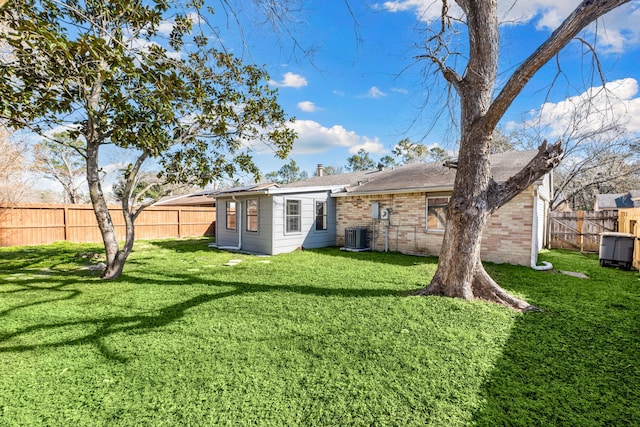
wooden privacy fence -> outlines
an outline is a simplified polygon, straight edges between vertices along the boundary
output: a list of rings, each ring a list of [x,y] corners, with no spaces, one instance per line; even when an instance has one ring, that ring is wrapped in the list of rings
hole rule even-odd
[[[633,264],[634,268],[640,270],[640,208],[627,208],[619,210],[619,231],[622,232],[632,234],[636,237],[634,245],[634,257]]]
[[[599,252],[600,240],[600,233],[607,232],[617,231],[618,217],[617,212],[605,211],[594,212],[578,211],[576,212],[551,212],[550,217],[550,244],[551,248],[561,248],[579,250],[585,252]]]
[[[72,242],[100,242],[102,239],[93,210],[92,205],[48,204],[27,204],[14,206],[0,206],[0,246],[17,246],[45,244],[64,240]],[[135,232],[136,238],[144,239],[207,236],[215,236],[215,207],[191,207],[168,206],[164,207],[148,207],[135,220]],[[124,240],[125,234],[125,226],[121,208],[117,206],[110,206],[109,210],[119,239]]]

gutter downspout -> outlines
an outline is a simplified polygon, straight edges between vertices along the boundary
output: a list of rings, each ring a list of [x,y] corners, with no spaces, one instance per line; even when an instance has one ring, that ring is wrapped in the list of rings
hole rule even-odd
[[[218,202],[216,202],[216,206],[215,225],[215,243],[216,243],[215,247],[217,247],[217,243],[219,235],[219,224],[218,215],[219,211]]]
[[[544,261],[542,266],[537,266],[538,244],[538,205],[539,203],[538,190],[537,186],[534,190],[533,210],[532,225],[531,254],[530,263],[531,268],[537,271],[546,271],[550,270],[554,267],[551,263]]]

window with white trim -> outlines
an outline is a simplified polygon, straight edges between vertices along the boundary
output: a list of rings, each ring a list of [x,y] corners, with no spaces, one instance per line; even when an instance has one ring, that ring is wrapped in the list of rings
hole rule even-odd
[[[285,221],[286,225],[286,233],[301,232],[301,200],[287,200],[286,203]]]
[[[427,197],[427,230],[432,231],[444,231],[446,223],[446,212],[450,197],[443,196],[439,197]]]
[[[252,232],[258,232],[258,222],[259,224],[258,218],[258,199],[249,199],[246,203],[246,230]]]
[[[236,228],[236,202],[234,201],[227,201],[226,204],[226,228],[230,230],[235,230]]]
[[[327,201],[315,201],[315,229],[318,231],[327,230]]]

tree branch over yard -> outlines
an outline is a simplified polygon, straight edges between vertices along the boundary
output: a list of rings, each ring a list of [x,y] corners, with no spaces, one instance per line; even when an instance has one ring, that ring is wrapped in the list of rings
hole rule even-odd
[[[143,162],[152,158],[163,168],[160,177],[164,182],[202,185],[242,172],[259,175],[249,148],[255,140],[270,144],[278,156],[285,157],[291,148],[295,135],[288,125],[289,120],[277,102],[276,91],[268,87],[268,76],[262,68],[244,64],[221,46],[218,37],[210,37],[204,11],[199,8],[200,2],[190,2],[183,6],[180,2],[157,0],[146,2],[131,0],[61,2],[57,0],[16,0],[8,3],[1,11],[6,30],[1,32],[0,41],[11,49],[12,57],[4,61],[0,70],[0,117],[12,128],[29,128],[41,134],[65,127],[71,139],[84,143],[79,150],[86,159],[86,175],[90,196],[106,249],[107,265],[102,278],[113,279],[120,275],[134,242],[134,219],[145,203],[130,207],[130,197],[123,198],[123,214],[126,225],[126,234],[117,238],[101,183],[99,156],[101,148],[110,145],[137,152],[139,157],[130,166],[126,175],[126,194],[131,195]],[[167,36],[164,32],[168,25],[171,29]],[[124,238],[123,249],[117,243]]]

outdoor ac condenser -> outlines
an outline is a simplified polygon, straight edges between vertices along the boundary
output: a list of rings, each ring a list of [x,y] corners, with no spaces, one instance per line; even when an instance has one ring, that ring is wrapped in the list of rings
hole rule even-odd
[[[363,227],[352,227],[345,229],[345,248],[354,249],[367,249],[367,228]]]

